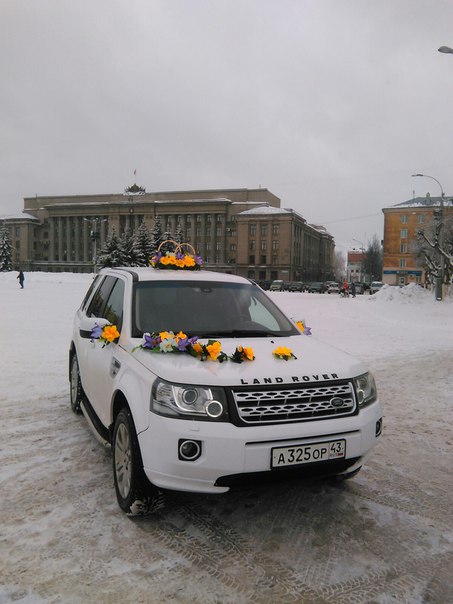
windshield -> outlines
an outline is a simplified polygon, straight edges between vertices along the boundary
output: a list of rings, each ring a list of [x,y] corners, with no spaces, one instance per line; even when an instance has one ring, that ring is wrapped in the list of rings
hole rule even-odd
[[[259,287],[251,283],[164,281],[140,282],[135,285],[133,308],[133,337],[140,337],[146,332],[170,331],[177,332],[182,331],[190,336],[208,337],[275,336],[286,336],[300,333],[294,325],[265,294]]]

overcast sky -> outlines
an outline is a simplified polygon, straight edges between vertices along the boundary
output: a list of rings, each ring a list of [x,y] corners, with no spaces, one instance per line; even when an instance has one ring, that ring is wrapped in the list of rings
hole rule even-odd
[[[282,199],[282,207],[293,208],[311,222],[325,224],[341,250],[383,235],[383,208],[427,193],[437,197],[441,190],[433,180],[410,177],[418,172],[437,177],[447,195],[453,195],[453,55],[436,51],[441,44],[453,47],[453,1],[445,0],[0,0],[0,214],[19,213],[25,196],[120,193],[135,180],[149,192],[214,188],[266,188]]]

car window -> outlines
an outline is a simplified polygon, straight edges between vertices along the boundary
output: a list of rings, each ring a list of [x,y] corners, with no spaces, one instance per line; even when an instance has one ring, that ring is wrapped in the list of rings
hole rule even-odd
[[[81,308],[85,310],[93,292],[102,280],[102,278],[100,275],[96,275],[96,276],[93,280],[81,304],[80,308]]]
[[[123,317],[124,295],[124,290],[125,288],[124,283],[121,279],[117,279],[112,289],[105,306],[102,316],[112,324],[116,325],[118,330],[121,331]]]
[[[88,317],[101,317],[103,316],[102,312],[105,307],[106,302],[115,283],[117,279],[116,277],[106,276],[96,291],[88,306],[86,313]]]
[[[257,332],[259,336],[271,332],[278,336],[285,336],[299,333],[291,321],[287,319],[265,293],[254,284],[242,283],[168,281],[162,282],[151,281],[136,284],[135,289],[133,320],[134,324],[133,335],[138,338],[145,332],[153,332],[166,330],[177,331],[181,330],[189,335],[198,335],[202,337],[206,335],[239,335],[248,332]]]

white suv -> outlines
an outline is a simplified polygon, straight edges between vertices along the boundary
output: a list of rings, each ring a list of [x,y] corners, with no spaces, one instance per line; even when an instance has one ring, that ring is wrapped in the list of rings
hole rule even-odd
[[[262,289],[245,278],[213,272],[146,268],[111,268],[99,272],[76,314],[69,355],[70,398],[73,412],[82,411],[100,440],[112,446],[114,480],[119,506],[126,512],[151,510],[161,490],[169,489],[205,493],[223,493],[238,481],[278,474],[324,475],[339,474],[349,477],[358,471],[382,431],[382,414],[373,378],[361,362],[306,335],[310,330],[288,318]]]

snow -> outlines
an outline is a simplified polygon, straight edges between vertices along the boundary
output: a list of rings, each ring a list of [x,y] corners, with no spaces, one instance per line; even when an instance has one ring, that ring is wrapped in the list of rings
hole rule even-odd
[[[118,510],[111,484],[109,454],[91,437],[83,417],[73,416],[68,403],[68,351],[74,315],[94,275],[62,273],[25,273],[25,287],[21,291],[14,273],[0,273],[0,381],[2,523],[1,536],[3,559],[0,568],[0,602],[49,602],[116,601],[109,590],[121,590],[120,575],[131,575],[130,589],[139,590],[140,580],[152,581],[168,596],[177,571],[189,580],[183,568],[190,564],[181,547],[172,555],[151,551],[144,540],[137,546],[142,553],[137,558],[134,544],[153,530],[153,525],[134,525]],[[408,488],[409,474],[418,471],[425,477],[420,501],[426,501],[432,493],[441,506],[452,490],[444,478],[451,475],[451,394],[453,387],[453,295],[440,302],[435,301],[433,294],[414,284],[403,288],[384,286],[378,294],[345,299],[337,295],[278,292],[268,293],[292,318],[304,320],[312,330],[312,336],[360,357],[373,371],[384,408],[386,445],[377,447],[372,476],[358,479],[361,486],[372,492],[373,484],[389,467],[404,489]],[[355,509],[354,518],[360,518],[364,509],[383,535],[405,526],[422,541],[409,547],[433,556],[451,551],[451,536],[442,524],[423,518],[416,528],[414,516],[404,514],[411,499],[410,490],[399,497],[402,512],[385,506],[397,487],[386,484],[390,492]],[[385,561],[357,550],[357,564],[340,555],[336,564],[333,550],[331,579],[346,571],[352,578],[376,564],[376,573],[380,572]],[[415,573],[410,590],[394,598],[383,588],[374,601],[403,601],[408,594],[422,602],[418,589],[421,578]],[[195,602],[200,589],[221,589],[212,577],[190,578]],[[396,569],[405,544],[404,538],[395,540],[388,553]],[[165,551],[169,538],[161,535]]]

